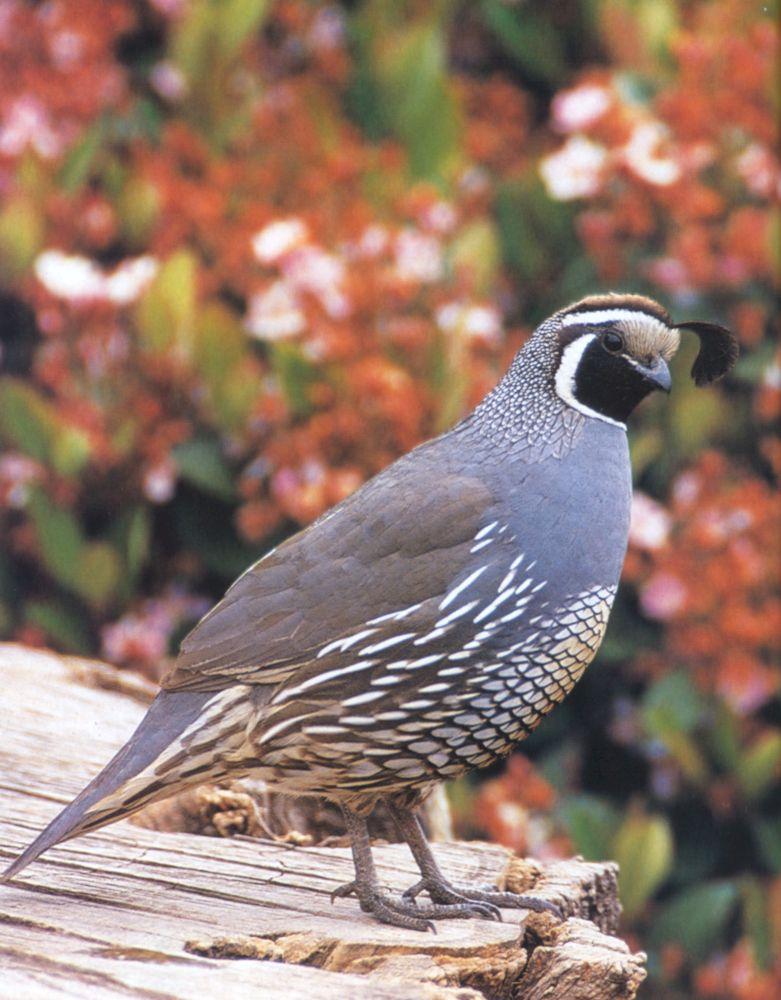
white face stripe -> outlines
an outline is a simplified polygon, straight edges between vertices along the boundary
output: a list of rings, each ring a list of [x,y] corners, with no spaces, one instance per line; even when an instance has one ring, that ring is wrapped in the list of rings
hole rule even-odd
[[[586,416],[595,418],[626,430],[626,425],[594,410],[578,401],[575,396],[575,383],[577,370],[585,351],[596,339],[596,334],[584,334],[566,346],[563,351],[555,379],[556,394],[569,406]],[[590,315],[590,322],[600,322],[592,318],[600,313],[584,314],[572,314],[581,316]],[[613,310],[617,313],[622,311]]]
[[[653,314],[638,310],[618,309],[591,310],[587,309],[562,316],[560,325],[565,326],[580,324],[596,324],[619,321],[636,322],[641,317],[649,320],[656,324],[662,324],[661,319]]]

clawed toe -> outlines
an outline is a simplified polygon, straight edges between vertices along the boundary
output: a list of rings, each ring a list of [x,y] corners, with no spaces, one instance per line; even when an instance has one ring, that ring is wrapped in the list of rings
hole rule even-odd
[[[489,903],[501,908],[508,908],[525,909],[539,913],[545,912],[549,913],[559,920],[564,919],[561,909],[555,904],[537,897],[523,895],[510,892],[505,892],[494,889],[474,891],[467,889],[463,891],[469,898]]]
[[[338,898],[344,898],[356,894],[357,889],[355,880],[353,881],[342,885],[333,890],[330,895],[331,905]]]
[[[464,898],[455,893],[449,893],[447,903],[432,899],[432,904],[419,905],[411,895],[407,894],[397,898],[374,888],[362,891],[354,882],[338,888],[331,893],[331,900],[356,894],[363,911],[371,914],[381,922],[410,929],[435,931],[434,920],[447,919],[484,919],[501,920],[501,913],[493,904]]]
[[[520,908],[538,912],[548,912],[558,919],[563,919],[563,914],[558,906],[540,898],[505,892],[489,886],[470,887],[466,886],[454,886],[444,880],[436,880],[424,878],[406,890],[401,898],[414,904],[416,899],[423,891],[427,892],[434,904],[456,907],[472,906],[473,910],[471,915],[501,920],[501,908]]]

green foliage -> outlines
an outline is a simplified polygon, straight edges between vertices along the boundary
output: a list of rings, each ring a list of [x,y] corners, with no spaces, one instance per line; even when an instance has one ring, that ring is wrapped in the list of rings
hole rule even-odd
[[[76,518],[68,511],[53,504],[42,490],[33,490],[28,501],[28,511],[36,533],[43,563],[54,579],[69,591],[79,596],[92,608],[100,609],[110,604],[120,580],[121,562],[119,555],[113,546],[103,540],[91,541],[86,539]]]
[[[621,821],[621,814],[619,810],[596,796],[583,793],[578,795],[570,795],[563,800],[559,808],[559,814],[572,839],[576,851],[587,860],[603,860],[611,856],[612,844]]]
[[[651,929],[651,945],[657,948],[667,943],[675,943],[683,947],[686,953],[695,962],[700,961],[711,951],[723,944],[726,926],[739,901],[739,893],[737,885],[729,881],[718,881],[703,884],[681,891],[662,907],[654,918]]]
[[[567,66],[560,33],[553,25],[546,12],[532,9],[531,5],[509,5],[498,0],[482,0],[480,7],[486,25],[492,30],[503,49],[510,55],[529,78],[551,84],[560,84],[566,79]]]
[[[180,250],[171,255],[163,264],[150,287],[140,301],[137,309],[136,320],[141,342],[146,349],[158,353],[169,352],[175,357],[185,360],[191,359],[195,324],[197,260],[189,250]]]
[[[672,833],[668,820],[662,815],[647,815],[637,812],[630,812],[617,831],[612,842],[612,857],[619,863],[619,890],[626,918],[631,920],[641,912],[646,903],[668,874],[672,865],[674,849]]]
[[[406,146],[412,176],[441,180],[451,171],[458,156],[461,125],[459,111],[447,67],[446,29],[450,13],[448,3],[434,3],[416,19],[405,18],[400,6],[386,0],[369,0],[354,25],[359,57],[356,83],[353,106],[373,134],[378,135],[387,130],[396,135]]]
[[[224,460],[218,441],[212,438],[196,437],[177,445],[173,450],[172,455],[182,478],[206,493],[226,501],[235,500],[235,491],[231,472]]]

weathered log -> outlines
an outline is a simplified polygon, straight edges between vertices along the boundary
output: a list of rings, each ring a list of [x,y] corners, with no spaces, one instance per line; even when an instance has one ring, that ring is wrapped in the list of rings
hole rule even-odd
[[[352,876],[348,850],[239,836],[230,839],[161,832],[123,822],[53,849],[10,885],[0,886],[0,997],[202,998],[205,988],[230,990],[229,996],[273,998],[433,998],[467,1000],[486,998],[632,998],[644,976],[643,954],[634,954],[614,935],[618,914],[615,864],[571,860],[545,865],[516,858],[499,846],[474,843],[439,843],[434,848],[445,873],[460,880],[497,881],[511,890],[530,892],[557,903],[569,919],[559,923],[549,916],[506,910],[504,923],[477,920],[440,922],[436,936],[380,925],[361,914],[354,899],[329,900],[331,891]],[[145,684],[103,666],[14,646],[0,646],[0,860],[8,861],[105,762],[136,726],[151,691]],[[415,880],[415,869],[406,847],[394,844],[375,848],[380,878],[399,891]],[[242,815],[253,809],[236,790],[203,792],[204,797],[227,795],[226,804]],[[231,831],[230,808],[211,812],[215,830]]]

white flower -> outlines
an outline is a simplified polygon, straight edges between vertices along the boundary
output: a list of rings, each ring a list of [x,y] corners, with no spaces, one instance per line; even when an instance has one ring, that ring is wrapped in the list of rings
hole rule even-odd
[[[436,237],[411,229],[406,229],[397,235],[394,247],[396,273],[402,280],[421,283],[431,283],[439,280],[443,273],[443,264],[441,244]]]
[[[457,333],[472,339],[481,340],[489,344],[496,344],[501,337],[502,329],[500,313],[492,306],[466,304],[452,301],[439,308],[436,313],[437,324],[443,332],[450,334]]]
[[[60,69],[67,69],[82,59],[85,46],[84,36],[78,32],[70,30],[61,30],[54,33],[49,39],[49,49],[55,65]]]
[[[764,370],[761,381],[762,386],[768,389],[775,390],[781,389],[781,367],[778,362],[774,361]]]
[[[345,267],[343,261],[335,255],[327,253],[318,247],[303,247],[295,252],[287,255],[282,265],[283,274],[293,289],[314,295],[319,301],[326,313],[333,319],[341,319],[350,314],[350,303],[343,289],[345,280]]]
[[[54,295],[68,301],[107,300],[119,305],[126,305],[135,300],[154,278],[158,268],[158,262],[152,256],[144,256],[123,262],[108,276],[92,261],[83,256],[66,254],[58,250],[49,250],[41,253],[33,264],[37,279]]]
[[[149,77],[151,85],[157,93],[170,103],[182,100],[187,94],[189,89],[187,79],[178,67],[168,61],[160,61],[153,66]]]
[[[671,517],[663,506],[644,493],[638,491],[633,494],[632,501],[629,535],[629,542],[639,548],[651,551],[661,548],[668,542],[671,525]]]
[[[558,151],[543,158],[539,166],[540,173],[550,196],[556,200],[564,201],[592,196],[598,192],[601,186],[602,173],[607,161],[608,153],[604,147],[582,136],[571,136]]]
[[[304,315],[300,308],[292,291],[283,280],[275,281],[267,290],[257,294],[250,300],[248,314],[245,320],[245,327],[250,334],[260,339],[273,341],[286,339],[296,335],[305,329],[306,323]]]
[[[166,503],[172,499],[176,488],[176,467],[170,459],[165,458],[145,471],[142,482],[143,492],[147,499],[154,503],[161,504]]]
[[[445,234],[453,230],[458,220],[458,216],[454,207],[448,202],[440,200],[425,208],[422,214],[421,221],[426,228],[434,232]]]
[[[13,102],[8,109],[0,126],[0,154],[7,156],[19,156],[29,145],[44,159],[55,159],[64,149],[64,141],[54,128],[46,108],[36,97],[29,95],[22,95]]]
[[[610,107],[612,100],[611,94],[608,88],[594,84],[585,84],[561,92],[554,97],[551,105],[553,125],[558,131],[566,133],[584,130],[600,119]]]
[[[366,227],[357,243],[353,249],[354,255],[366,258],[375,258],[381,255],[387,247],[389,242],[389,235],[387,230],[384,226],[377,224],[373,224]]]
[[[763,145],[758,143],[751,143],[739,156],[736,163],[737,171],[752,194],[765,198],[777,194],[781,197],[781,172],[777,161],[770,151]]]
[[[159,265],[156,259],[148,254],[134,259],[122,262],[111,274],[104,278],[104,293],[106,298],[118,305],[126,305],[136,300],[152,281],[157,273]]]
[[[102,297],[104,279],[102,272],[94,262],[82,256],[65,254],[57,250],[49,250],[41,253],[34,262],[34,269],[37,279],[54,295],[68,300],[93,299]]]
[[[288,219],[278,220],[269,224],[257,233],[252,239],[253,253],[260,263],[267,265],[276,264],[282,257],[305,244],[309,238],[309,232],[308,228],[303,220],[294,217]]]
[[[331,5],[319,9],[316,13],[308,33],[308,41],[313,50],[317,52],[326,52],[337,49],[343,44],[345,35],[345,15],[337,5]]]
[[[676,182],[681,176],[681,167],[672,157],[662,155],[659,148],[667,137],[667,130],[658,122],[644,122],[635,126],[623,152],[624,161],[629,168],[637,176],[649,183],[658,186],[668,186]]]

